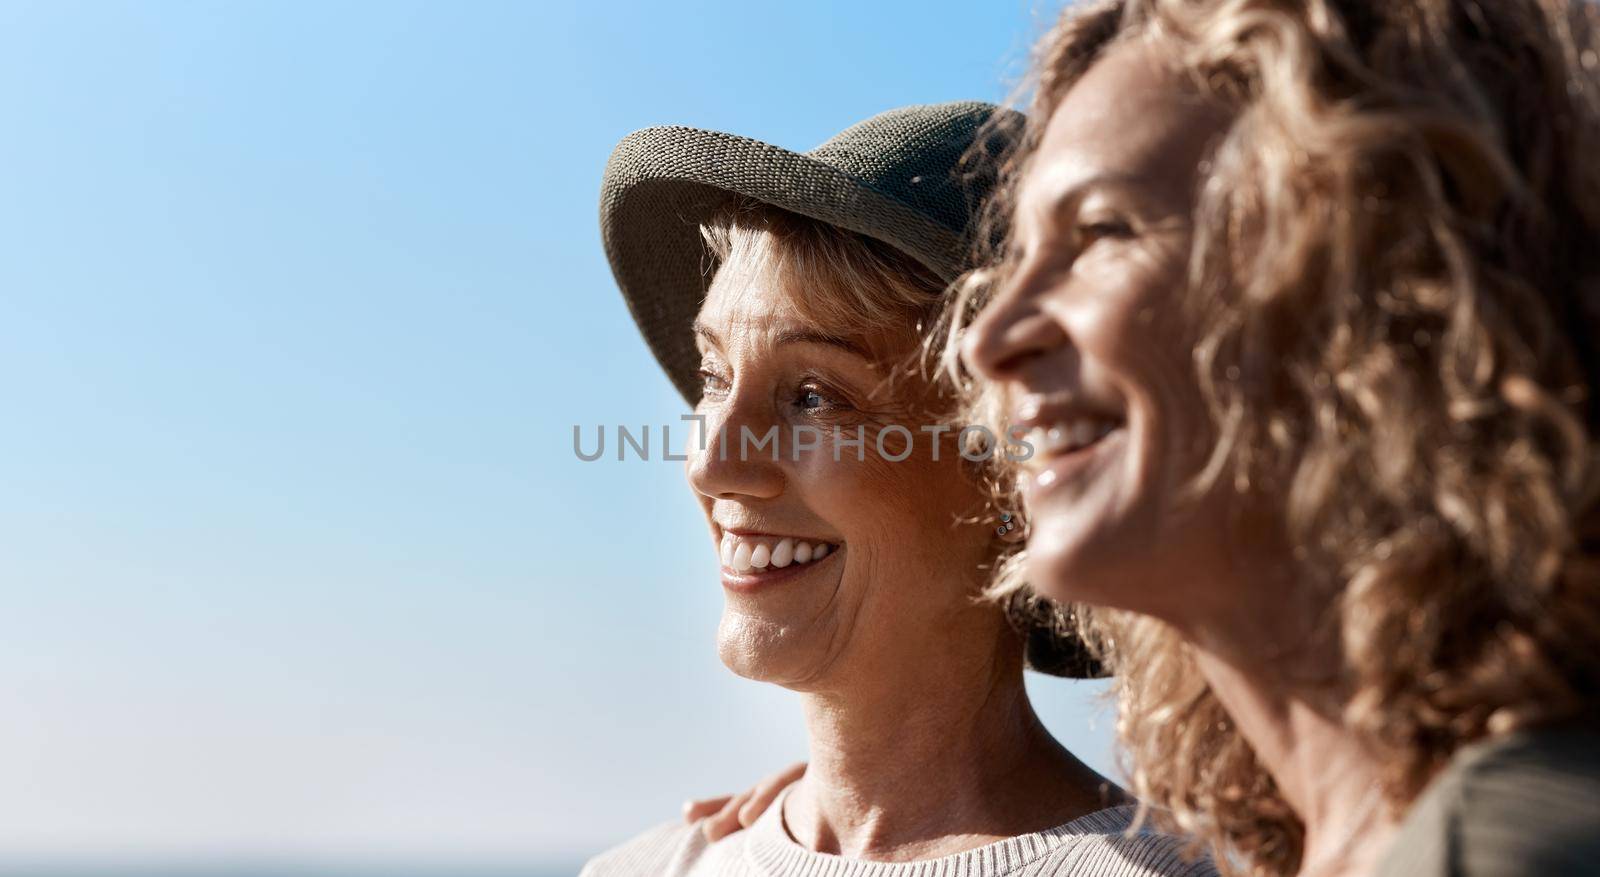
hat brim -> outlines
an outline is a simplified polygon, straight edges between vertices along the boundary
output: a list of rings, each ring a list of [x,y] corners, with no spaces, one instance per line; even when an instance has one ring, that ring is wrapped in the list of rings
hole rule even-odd
[[[961,270],[953,256],[961,251],[961,236],[911,207],[838,168],[817,159],[750,138],[699,129],[675,126],[644,129],[628,136],[613,150],[602,183],[600,215],[604,249],[624,298],[649,347],[679,392],[692,404],[700,399],[699,358],[693,341],[692,324],[705,294],[711,271],[699,225],[734,196],[742,196],[883,241],[923,263],[946,281],[953,281]]]

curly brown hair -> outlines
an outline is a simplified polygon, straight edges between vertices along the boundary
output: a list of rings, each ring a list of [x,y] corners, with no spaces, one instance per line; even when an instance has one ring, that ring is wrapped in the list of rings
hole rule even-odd
[[[1592,721],[1600,696],[1600,476],[1595,441],[1600,423],[1600,63],[1595,6],[1582,0],[1105,0],[1070,7],[1039,45],[1029,133],[1011,159],[989,221],[1000,223],[1052,111],[1094,61],[1121,40],[1157,40],[1175,68],[1236,113],[1201,176],[1185,307],[1196,325],[1195,378],[1216,423],[1217,441],[1197,489],[1219,483],[1268,500],[1290,537],[1304,582],[1329,594],[1344,662],[1345,721],[1384,756],[1387,799],[1401,811],[1463,744],[1521,726],[1577,717]],[[1302,856],[1303,827],[1199,673],[1188,645],[1170,626],[1144,616],[1100,610],[1086,624],[1118,675],[1119,735],[1135,791],[1212,847],[1219,865],[1258,874],[1293,874]],[[945,317],[953,340],[1010,268],[1003,242]],[[968,380],[976,417],[993,404]]]

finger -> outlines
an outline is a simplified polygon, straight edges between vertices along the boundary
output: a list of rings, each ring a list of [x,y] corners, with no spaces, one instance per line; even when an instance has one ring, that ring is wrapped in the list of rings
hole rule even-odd
[[[749,799],[750,793],[746,792],[732,798],[721,810],[701,823],[701,830],[709,842],[716,842],[742,828],[738,820],[738,812]]]
[[[749,792],[731,797],[721,810],[701,822],[701,830],[709,842],[716,842],[740,829],[737,814],[749,797]]]
[[[751,792],[750,799],[739,811],[739,820],[742,826],[750,827],[763,813],[767,811],[781,792],[805,774],[806,764],[802,762],[791,766],[759,783]]]
[[[692,823],[701,819],[719,812],[732,800],[732,796],[721,796],[719,797],[698,799],[686,801],[683,806],[683,818],[686,823]]]

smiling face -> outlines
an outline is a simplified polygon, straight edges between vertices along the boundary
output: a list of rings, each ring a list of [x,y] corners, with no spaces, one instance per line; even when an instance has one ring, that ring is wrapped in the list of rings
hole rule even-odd
[[[937,461],[924,425],[930,388],[914,376],[890,374],[916,347],[911,324],[868,331],[819,323],[817,308],[804,298],[791,268],[737,247],[715,276],[696,323],[705,391],[696,412],[705,417],[704,442],[691,442],[688,475],[711,527],[726,602],[718,636],[721,659],[739,675],[805,690],[832,688],[866,676],[891,680],[899,667],[936,666],[950,653],[975,647],[992,653],[1006,633],[1000,611],[974,602],[992,547],[986,525],[958,520],[978,514],[984,498],[967,476],[947,434]],[[875,436],[891,423],[908,427],[914,437],[909,458],[897,462],[879,456]],[[853,445],[834,453],[834,428],[848,440],[865,430],[865,460]],[[893,458],[905,450],[904,435],[887,433],[883,448]],[[754,444],[776,426],[778,451]]]
[[[1018,259],[1004,286],[966,334],[964,353],[967,363],[1003,394],[1012,425],[1028,428],[1037,453],[1026,464],[1023,486],[1030,518],[1029,581],[1051,597],[1111,605],[1179,620],[1197,601],[1227,599],[1199,585],[1222,557],[1224,512],[1217,495],[1185,500],[1183,490],[1204,464],[1212,429],[1191,363],[1194,340],[1180,315],[1200,165],[1229,118],[1160,66],[1146,45],[1132,42],[1112,50],[1074,85],[1054,113],[1019,186],[1012,244]]]

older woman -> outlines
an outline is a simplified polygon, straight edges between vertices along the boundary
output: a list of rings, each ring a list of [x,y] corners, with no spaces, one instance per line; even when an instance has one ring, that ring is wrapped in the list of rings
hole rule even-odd
[[[1121,697],[1121,735],[1137,769],[1135,790],[1252,874],[1588,875],[1600,868],[1600,549],[1594,543],[1600,426],[1600,90],[1593,4],[1534,0],[1186,0],[1128,0],[1073,8],[1045,44],[1033,135],[1018,162],[1014,235],[996,272],[993,296],[965,337],[965,361],[1005,399],[1011,422],[1033,429],[1040,453],[1026,464],[1029,581],[1045,595],[1106,606]]]
[[[913,365],[946,283],[960,272],[971,212],[988,181],[983,161],[961,166],[994,107],[961,103],[895,110],[861,123],[805,156],[729,135],[678,128],[647,129],[622,141],[608,166],[601,213],[607,252],[634,316],[669,376],[695,405],[702,429],[689,451],[688,478],[706,516],[725,601],[717,645],[734,673],[801,692],[811,747],[811,768],[748,830],[713,844],[694,826],[667,824],[593,860],[585,874],[906,874],[909,862],[921,873],[1083,875],[1204,874],[1211,868],[1182,861],[1170,836],[1128,832],[1133,811],[1116,788],[1074,758],[1040,724],[1023,689],[1024,639],[997,604],[975,601],[1012,534],[988,509],[974,469],[943,424],[950,398]]]

